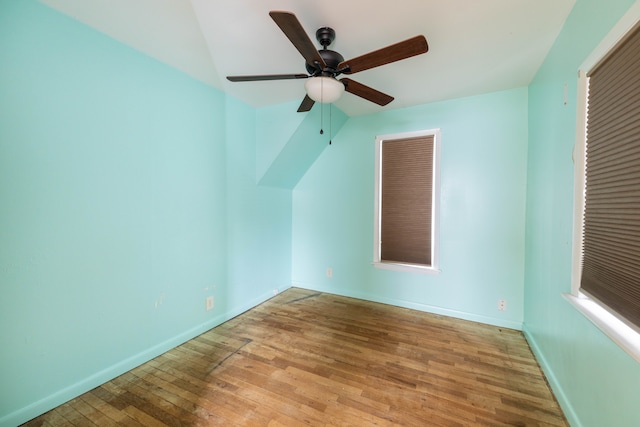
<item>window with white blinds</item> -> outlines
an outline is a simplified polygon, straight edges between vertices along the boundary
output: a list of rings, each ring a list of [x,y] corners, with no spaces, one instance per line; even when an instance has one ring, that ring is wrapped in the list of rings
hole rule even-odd
[[[437,269],[437,249],[436,245],[437,225],[437,215],[439,131],[435,130],[391,135],[379,136],[376,140],[376,203],[374,264],[379,267],[424,272]]]

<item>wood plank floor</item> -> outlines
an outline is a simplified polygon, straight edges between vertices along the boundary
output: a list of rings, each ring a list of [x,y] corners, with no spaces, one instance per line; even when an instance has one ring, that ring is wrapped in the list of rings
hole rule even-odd
[[[522,334],[517,331],[327,294],[292,288],[261,305],[29,422],[25,426],[289,426],[524,426],[535,425],[568,426]]]

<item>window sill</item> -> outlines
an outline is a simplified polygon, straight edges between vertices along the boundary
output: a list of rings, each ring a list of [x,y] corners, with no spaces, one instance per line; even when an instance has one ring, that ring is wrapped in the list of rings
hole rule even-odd
[[[383,262],[378,261],[373,262],[374,268],[383,269],[397,271],[410,272],[420,274],[431,275],[435,275],[440,273],[439,269],[430,266],[426,266],[415,264],[411,264],[388,262]]]
[[[577,296],[570,294],[563,294],[564,298],[597,327],[635,360],[640,363],[640,333],[623,322],[605,309],[592,299],[582,294]]]

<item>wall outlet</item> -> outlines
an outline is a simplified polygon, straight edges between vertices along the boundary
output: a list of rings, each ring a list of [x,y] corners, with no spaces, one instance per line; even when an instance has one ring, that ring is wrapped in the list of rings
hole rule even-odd
[[[213,309],[214,307],[214,297],[212,296],[206,298],[206,309],[207,311]]]
[[[506,300],[501,299],[499,300],[498,301],[498,310],[502,311],[506,311],[507,307],[507,303]]]
[[[333,271],[331,267],[328,267],[326,270],[326,275],[328,278],[332,278],[333,275]]]

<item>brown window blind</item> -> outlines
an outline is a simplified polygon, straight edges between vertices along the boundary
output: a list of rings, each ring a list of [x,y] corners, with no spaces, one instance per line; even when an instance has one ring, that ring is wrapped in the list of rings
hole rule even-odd
[[[640,27],[630,32],[589,74],[586,156],[586,184],[583,232],[583,248],[581,289],[615,312],[629,323],[640,327]]]
[[[381,173],[381,230],[380,257],[382,261],[388,261],[414,264],[431,265],[432,191],[433,181],[434,135],[427,135],[413,138],[386,140],[382,142]]]

